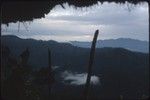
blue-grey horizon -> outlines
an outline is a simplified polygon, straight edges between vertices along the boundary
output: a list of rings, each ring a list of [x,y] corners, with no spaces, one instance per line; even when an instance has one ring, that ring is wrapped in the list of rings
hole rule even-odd
[[[109,3],[105,2],[105,3],[92,6],[93,7],[85,8],[78,8],[76,9],[72,6],[67,5],[69,4],[64,4],[65,9],[60,6],[60,5],[56,6],[53,10],[51,10],[49,14],[45,15],[45,18],[38,19],[34,19],[33,22],[28,22],[20,23],[19,33],[18,28],[19,22],[17,23],[10,23],[8,27],[4,26],[6,25],[1,25],[2,31],[2,35],[15,35],[22,38],[31,38],[41,40],[46,40],[67,41],[91,41],[95,30],[99,29],[100,33],[98,39],[104,40],[105,39],[129,38],[147,41],[149,41],[148,22],[148,4],[144,3],[136,5],[128,4],[123,4]]]

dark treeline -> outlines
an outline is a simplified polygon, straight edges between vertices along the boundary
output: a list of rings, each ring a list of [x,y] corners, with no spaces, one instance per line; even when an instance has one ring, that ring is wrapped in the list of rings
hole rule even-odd
[[[49,100],[49,98],[52,100],[64,100],[68,99],[75,100],[80,100],[83,94],[84,86],[73,85],[65,84],[62,81],[64,80],[59,77],[63,71],[68,70],[75,72],[87,72],[86,68],[88,63],[89,53],[90,49],[75,47],[69,44],[65,43],[58,43],[54,41],[50,41],[44,42],[30,39],[24,40],[25,39],[20,39],[14,36],[7,36],[1,38],[2,42],[2,67],[1,65],[2,73],[2,96],[3,100]],[[147,98],[149,95],[149,54],[142,53],[136,52],[132,52],[122,48],[103,48],[101,49],[96,49],[96,52],[93,69],[93,75],[99,76],[101,82],[100,86],[98,85],[92,85],[90,91],[90,99],[101,100],[109,100],[120,100],[123,96],[123,100],[135,100],[143,98]],[[51,61],[52,66],[60,66],[59,71],[53,71],[49,72],[48,51],[46,47],[50,48],[51,54]],[[49,88],[50,82],[52,87],[50,95],[49,93]],[[50,78],[49,73],[52,73]]]

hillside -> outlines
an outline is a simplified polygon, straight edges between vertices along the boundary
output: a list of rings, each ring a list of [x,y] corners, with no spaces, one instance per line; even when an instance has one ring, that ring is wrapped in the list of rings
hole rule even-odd
[[[96,51],[93,69],[93,75],[99,77],[101,82],[101,87],[95,86],[97,87],[92,87],[97,90],[93,91],[92,89],[93,93],[100,93],[99,96],[103,98],[112,97],[112,98],[119,94],[123,94],[127,98],[134,98],[140,95],[144,94],[148,95],[149,79],[149,54],[147,53],[143,53],[130,51],[122,48],[97,48]],[[79,73],[86,73],[87,69],[89,54],[90,50],[89,48],[85,48],[77,47],[67,43],[60,43],[55,41],[49,40],[51,41],[42,41],[30,39],[22,39],[15,36],[3,36],[1,37],[2,45],[3,45],[8,47],[10,51],[12,56],[20,57],[19,56],[28,46],[30,54],[29,63],[34,69],[39,69],[44,67],[48,67],[48,52],[47,47],[51,49],[52,55],[52,66],[59,66],[57,70],[55,71],[56,75],[55,75],[57,82],[55,87],[55,91],[59,92],[58,93],[63,91],[65,87],[74,89],[71,93],[76,91],[80,91],[79,94],[81,91],[82,86],[76,87],[76,85],[70,86],[67,85],[61,82],[62,80],[61,75],[63,74],[61,73],[67,71],[75,73],[71,75],[73,75]],[[70,85],[71,81],[73,80],[68,80]],[[70,94],[69,90],[65,90],[69,92]],[[77,74],[80,75],[82,74]]]

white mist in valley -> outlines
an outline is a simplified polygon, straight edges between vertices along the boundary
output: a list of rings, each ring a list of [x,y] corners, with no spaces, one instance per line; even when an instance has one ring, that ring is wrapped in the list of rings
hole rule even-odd
[[[70,71],[64,71],[62,74],[62,78],[64,79],[64,83],[68,83],[69,81],[69,84],[74,85],[84,85],[86,83],[87,73],[74,73]],[[91,75],[91,84],[96,85],[100,84],[100,80],[98,76],[93,75],[92,77]]]

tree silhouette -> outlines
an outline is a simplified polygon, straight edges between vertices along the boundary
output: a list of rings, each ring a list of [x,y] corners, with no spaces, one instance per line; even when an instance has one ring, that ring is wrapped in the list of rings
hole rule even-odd
[[[21,61],[21,65],[26,66],[29,58],[30,53],[29,52],[28,48],[26,48],[26,50],[22,52],[21,56],[20,54]]]
[[[34,86],[32,83],[33,78],[32,75],[32,70],[28,64],[27,63],[29,56],[29,52],[27,48],[20,56],[21,61],[22,61],[21,63],[17,63],[17,62],[16,58],[10,58],[8,55],[8,60],[8,64],[3,67],[10,68],[8,69],[12,71],[11,72],[9,76],[7,76],[3,83],[2,88],[2,98],[5,100],[40,100],[39,93],[39,92]],[[10,50],[5,49],[6,50],[2,53],[4,54],[7,55],[9,54],[7,53],[3,53],[5,52]],[[7,74],[9,72],[3,72]]]

